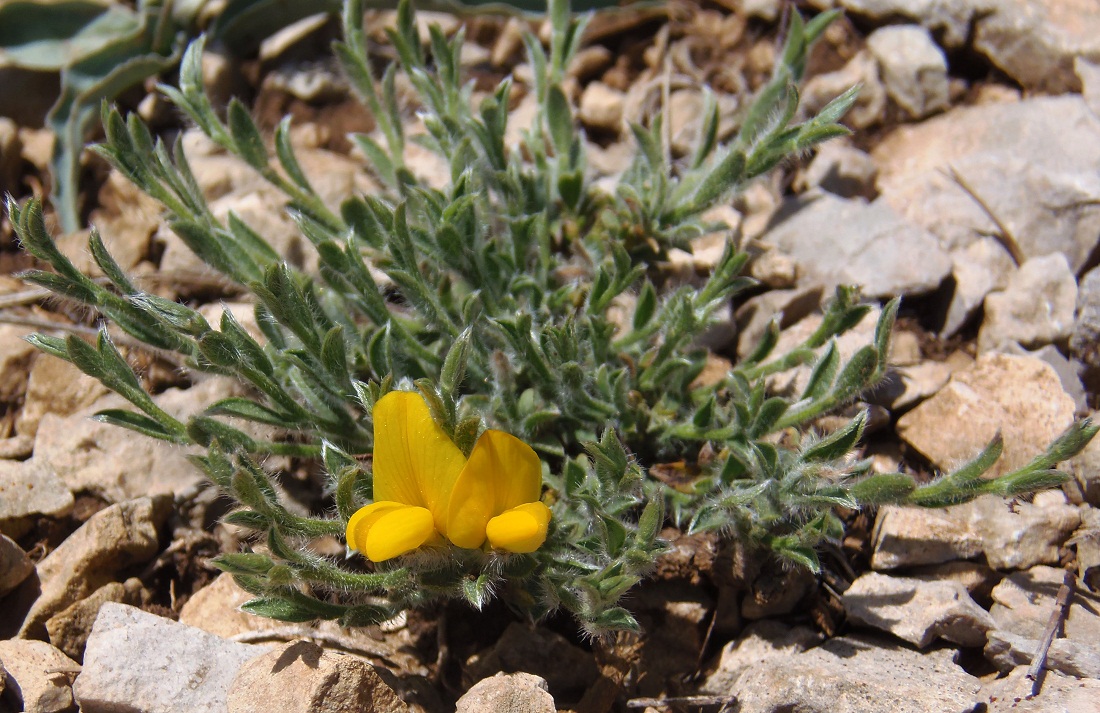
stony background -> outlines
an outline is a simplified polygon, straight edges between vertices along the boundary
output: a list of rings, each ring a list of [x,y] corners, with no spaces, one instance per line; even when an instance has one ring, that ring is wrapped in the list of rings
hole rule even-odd
[[[770,711],[1099,711],[1100,688],[1100,441],[1065,466],[1073,480],[1026,503],[987,498],[946,510],[895,508],[846,516],[850,533],[825,559],[822,578],[750,560],[735,544],[666,531],[673,547],[658,572],[630,601],[646,632],[608,642],[585,642],[565,618],[531,626],[494,607],[477,615],[453,604],[357,631],[267,621],[236,610],[249,596],[205,565],[205,558],[237,547],[236,533],[214,522],[225,509],[178,449],[90,421],[88,415],[121,401],[65,363],[36,354],[21,338],[33,329],[89,330],[91,316],[42,295],[13,276],[30,265],[4,222],[0,237],[0,710],[114,712],[285,711],[611,711],[638,697],[709,696],[709,710]],[[728,324],[706,336],[716,371],[750,348],[772,314],[781,313],[784,343],[794,343],[816,327],[821,303],[837,283],[862,283],[867,299],[905,298],[887,380],[859,405],[874,416],[865,451],[880,469],[930,474],[965,461],[999,431],[1007,443],[998,473],[1025,463],[1076,418],[1100,408],[1100,4],[1093,0],[806,0],[804,13],[838,5],[847,12],[816,48],[802,96],[811,111],[857,81],[864,88],[846,123],[855,131],[750,187],[721,213],[739,232],[762,288],[730,309]],[[745,95],[769,76],[786,3],[781,0],[720,0],[625,12],[596,20],[569,79],[597,180],[613,182],[634,151],[624,124],[658,110],[666,85],[673,152],[685,152],[698,132],[703,82],[717,90],[727,134]],[[322,17],[290,28],[265,42],[258,58],[242,63],[215,49],[203,63],[214,96],[243,95],[267,127],[290,112],[302,164],[328,199],[376,188],[343,136],[373,128],[322,51],[334,30]],[[248,316],[238,293],[205,270],[159,221],[157,206],[98,165],[90,164],[90,216],[121,265],[158,294]],[[313,260],[274,193],[243,165],[184,128],[162,99],[152,94],[123,99],[166,136],[182,131],[194,172],[218,215],[234,211],[306,270]],[[27,196],[47,183],[50,137],[32,109],[50,97],[0,104],[0,193]],[[532,115],[516,20],[474,19],[463,61],[484,90],[509,72],[518,78],[512,122],[517,132]],[[129,353],[166,411],[185,415],[240,388],[222,379],[200,380],[135,348]],[[1068,570],[1077,584],[1036,698],[1025,676]],[[667,267],[675,280],[696,280],[718,256],[723,236],[706,236]],[[319,508],[316,474],[306,463],[279,462],[288,498],[304,509]],[[90,271],[86,232],[59,237],[63,250]],[[870,340],[874,313],[839,343],[845,355]],[[433,157],[411,152],[408,161],[425,179],[446,180]],[[771,384],[793,389],[807,374],[793,373]],[[17,76],[0,66],[0,97]],[[393,16],[377,12],[371,27],[382,28]],[[454,18],[434,16],[453,32]]]

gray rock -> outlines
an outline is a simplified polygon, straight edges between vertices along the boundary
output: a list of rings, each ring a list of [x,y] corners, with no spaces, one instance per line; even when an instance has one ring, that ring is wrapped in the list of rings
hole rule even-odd
[[[979,350],[986,351],[1009,341],[1014,341],[1028,348],[1035,348],[1068,338],[1074,327],[1074,313],[1077,300],[1077,284],[1064,255],[1055,253],[1030,259],[1010,278],[1003,291],[992,292],[985,298],[985,317],[978,339]]]
[[[861,85],[861,89],[852,107],[844,117],[845,123],[855,129],[862,129],[879,123],[883,120],[888,102],[887,93],[879,79],[878,64],[868,50],[861,50],[842,68],[833,72],[813,76],[806,81],[802,93],[802,104],[807,114],[814,114],[835,98],[855,85]]]
[[[1100,437],[1094,437],[1086,447],[1067,463],[1068,470],[1075,478],[1085,501],[1095,507],[1100,507]],[[1094,423],[1100,423],[1100,412],[1093,412],[1091,416]]]
[[[939,638],[964,646],[982,646],[986,640],[986,633],[996,626],[992,617],[974,601],[962,583],[951,581],[928,581],[869,572],[859,577],[841,597],[850,621],[885,631],[920,648],[924,648]]]
[[[953,336],[964,326],[983,304],[986,297],[992,291],[1005,289],[1011,276],[1017,268],[1011,256],[999,241],[991,237],[980,237],[964,247],[951,251],[952,273],[955,280],[955,287],[941,333],[945,336]]]
[[[846,198],[862,197],[871,200],[875,197],[875,182],[877,175],[877,168],[869,154],[841,141],[829,141],[819,147],[813,159],[803,172],[797,175],[794,184],[795,190],[801,193],[816,188]]]
[[[34,571],[34,564],[18,544],[5,535],[0,534],[0,598],[16,588]]]
[[[876,387],[868,398],[873,402],[888,408],[895,413],[907,410],[918,403],[936,394],[950,379],[954,373],[971,367],[974,360],[962,351],[955,351],[944,361],[929,360],[910,365],[900,366],[888,370],[884,382]]]
[[[911,117],[919,119],[947,108],[949,100],[948,91],[947,62],[942,51],[935,43],[927,29],[917,25],[886,26],[876,30],[867,38],[868,47],[879,64],[881,79],[890,98]]]
[[[945,47],[952,49],[960,48],[967,42],[972,19],[977,9],[983,9],[986,3],[981,0],[839,0],[841,6],[850,13],[866,17],[881,25],[899,18],[918,22],[942,38]]]
[[[20,631],[21,636],[40,638],[46,634],[45,623],[54,615],[114,580],[115,574],[121,570],[152,558],[158,551],[158,531],[165,521],[171,508],[170,499],[160,497],[138,499],[110,506],[97,513],[38,564],[36,570],[40,590],[24,619]]]
[[[243,662],[227,692],[227,713],[270,713],[274,701],[278,703],[279,711],[287,713],[341,713],[353,711],[369,711],[373,713],[405,713],[408,708],[368,662],[358,657],[326,650],[310,642],[297,640]]]
[[[1094,3],[1089,0],[1059,0],[1055,3],[1038,0],[1003,0],[994,4],[995,11],[976,18],[973,46],[1029,91],[1056,93],[1080,91],[1081,85],[1074,69],[1074,58],[1081,57],[1093,60],[1100,58],[1100,20]]]
[[[1100,651],[1094,642],[1079,642],[1061,638],[1055,638],[1048,647],[1045,668],[1079,678],[1100,679]],[[1032,639],[1008,632],[999,630],[990,632],[984,651],[985,657],[1001,671],[1009,671],[1018,666],[1027,666],[1031,664],[1040,643],[1038,639]]]
[[[950,382],[934,396],[901,417],[896,424],[899,436],[927,457],[938,467],[946,470],[962,464],[975,456],[1001,431],[1004,439],[1003,456],[988,472],[993,477],[1023,466],[1042,451],[1072,423],[1075,407],[1073,399],[1065,393],[1053,368],[1037,358],[988,353],[980,355],[971,369],[955,373]]]
[[[554,699],[547,690],[546,682],[537,676],[526,673],[498,674],[474,684],[456,703],[456,713],[555,713],[556,709]]]
[[[39,422],[34,455],[30,462],[52,469],[72,492],[87,491],[114,503],[145,496],[180,492],[206,482],[206,476],[186,458],[189,453],[197,452],[150,438],[140,437],[125,429],[90,420],[91,413],[107,408],[125,408],[130,406],[121,397],[111,394],[97,401],[90,408],[65,417],[46,413]],[[170,389],[155,398],[158,405],[172,415],[184,421],[219,399],[240,394],[240,385],[228,379],[216,378],[201,382],[186,390]]]
[[[990,612],[997,624],[997,629],[1028,639],[1038,640],[1042,637],[1056,603],[1056,598],[1064,577],[1064,569],[1054,567],[1038,566],[1024,572],[1013,573],[993,589],[992,595],[994,602]],[[1062,638],[1094,649],[1100,638],[1100,596],[1077,587],[1072,601],[1066,610],[1067,614],[1061,632]]]
[[[1100,681],[1091,679],[1080,679],[1069,677],[1049,670],[1044,676],[1040,693],[1036,696],[1032,694],[1034,682],[1028,675],[1027,667],[1020,667],[1015,669],[1006,677],[987,682],[983,687],[981,698],[986,704],[986,713],[1100,713]]]
[[[756,348],[773,318],[779,318],[779,329],[786,329],[810,315],[821,306],[823,289],[819,286],[799,289],[783,290],[772,290],[751,298],[739,307],[735,315],[738,326],[738,357],[745,358]]]
[[[0,642],[0,661],[4,671],[6,695],[13,695],[22,702],[25,713],[58,713],[71,710],[73,704],[72,677],[80,671],[80,665],[46,642],[14,639]]]
[[[842,364],[847,362],[857,351],[873,341],[874,329],[882,312],[877,308],[872,308],[861,321],[847,331],[835,338],[834,342]],[[814,314],[797,322],[789,328],[782,331],[773,351],[773,355],[781,355],[794,348],[801,346],[821,325],[822,319],[821,314]],[[767,387],[773,391],[787,394],[803,392],[812,374],[812,366],[805,364],[793,369],[779,373],[769,377]],[[822,347],[819,353],[827,347]]]
[[[806,626],[790,627],[776,620],[761,620],[748,625],[737,639],[726,644],[723,648],[716,667],[700,687],[701,692],[719,695],[734,689],[740,677],[751,667],[774,659],[784,660],[821,642],[822,636],[816,631]]]
[[[76,602],[51,617],[45,624],[50,642],[68,656],[78,662],[82,662],[86,643],[101,607],[109,601],[138,607],[149,597],[140,579],[131,576],[125,583],[111,582],[94,591],[91,595]]]
[[[1100,63],[1090,61],[1082,57],[1075,58],[1074,68],[1082,85],[1082,97],[1094,115],[1100,116]]]
[[[1083,363],[1094,369],[1100,369],[1100,267],[1095,267],[1087,272],[1078,283],[1076,311],[1076,318],[1069,344],[1072,352]]]
[[[860,284],[866,296],[873,298],[922,294],[937,288],[950,271],[950,260],[933,235],[901,218],[884,202],[877,200],[869,204],[861,200],[847,200],[825,194],[790,200],[772,220],[772,226],[763,237],[764,242],[774,245],[794,259],[804,277],[804,283],[820,284],[829,289],[839,284]]]
[[[894,713],[923,713],[930,711],[968,713],[974,709],[975,698],[981,683],[952,662],[954,652],[943,649],[922,653],[878,639],[861,637],[834,638],[811,650],[779,660],[770,660],[751,666],[728,693],[737,697],[740,713],[774,713],[797,710],[801,713],[863,713],[867,711],[890,711]]]
[[[874,551],[870,565],[876,570],[887,570],[918,565],[934,564],[975,557],[982,552],[982,539],[970,526],[969,505],[950,508],[931,509],[914,507],[888,506],[880,508],[872,535]]]
[[[1086,263],[1100,229],[1100,180],[1093,169],[1100,161],[1100,122],[1078,96],[1036,98],[1016,103],[998,103],[955,108],[940,116],[892,131],[871,153],[879,168],[878,186],[882,196],[900,215],[938,236],[945,247],[954,250],[965,247],[980,236],[999,233],[1002,225],[1012,234],[1023,260],[1056,252],[1064,253],[1075,272]],[[969,188],[973,196],[951,177],[953,170]]]
[[[50,468],[28,461],[14,461],[0,460],[0,532],[17,538],[26,530],[29,518],[42,515],[61,517],[71,512],[74,502],[72,495],[65,485]]]
[[[999,496],[984,496],[974,501],[972,515],[974,529],[981,538],[987,562],[995,569],[1024,569],[1040,564],[1058,564],[1060,556],[1060,549],[1081,522],[1078,508],[1066,503],[1062,491],[1055,490],[1037,495],[1032,503],[1022,502],[1011,507]]]
[[[100,610],[86,648],[83,668],[74,685],[75,698],[85,713],[128,713],[138,710],[148,713],[222,713],[226,711],[229,688],[241,667],[249,659],[266,652],[268,648],[229,642],[215,636],[123,604],[107,603]]]

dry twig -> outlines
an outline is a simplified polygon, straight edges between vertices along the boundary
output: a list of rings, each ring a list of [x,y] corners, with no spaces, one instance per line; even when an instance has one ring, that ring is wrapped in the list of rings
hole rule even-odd
[[[1027,678],[1032,681],[1031,696],[1038,695],[1041,688],[1043,673],[1050,647],[1057,632],[1061,627],[1068,613],[1068,609],[1074,595],[1076,583],[1076,578],[1073,572],[1067,568],[1064,575],[1064,579],[1057,596],[1053,610],[1032,662],[1027,673]]]

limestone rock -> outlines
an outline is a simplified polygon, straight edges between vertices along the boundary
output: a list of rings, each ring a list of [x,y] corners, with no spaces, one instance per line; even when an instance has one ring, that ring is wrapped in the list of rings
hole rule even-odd
[[[1094,643],[1080,642],[1056,637],[1048,647],[1045,668],[1079,678],[1100,679],[1100,652]],[[1039,640],[1025,637],[1009,632],[997,630],[989,633],[988,641],[984,649],[985,657],[1002,671],[1009,671],[1018,666],[1027,666],[1031,664],[1039,647]]]
[[[919,119],[948,107],[948,92],[947,63],[942,50],[937,46],[926,29],[917,25],[898,25],[885,27],[875,30],[867,39],[868,47],[879,64],[882,81],[890,98],[911,117]]]
[[[994,5],[996,10],[977,19],[972,45],[1026,89],[1051,93],[1079,91],[1081,85],[1074,69],[1074,58],[1081,57],[1095,60],[1100,58],[1100,18],[1096,13],[1096,5],[1089,0],[1061,0],[1051,3],[1040,0],[1005,0]]]
[[[167,518],[172,503],[166,497],[138,499],[110,506],[97,513],[38,564],[36,570],[41,590],[23,621],[20,635],[38,637],[45,635],[45,624],[48,619],[113,580],[116,573],[125,568],[148,560],[158,552],[158,531]]]
[[[728,643],[723,647],[716,669],[706,679],[700,688],[701,692],[720,695],[735,688],[738,680],[752,666],[764,663],[772,659],[783,659],[802,652],[821,641],[821,634],[806,626],[790,627],[776,620],[761,620],[748,625],[737,639]]]
[[[108,393],[108,389],[96,379],[85,374],[72,364],[62,359],[50,357],[35,360],[27,381],[25,401],[16,423],[18,433],[34,437],[41,419],[48,413],[60,417],[69,416],[92,405],[95,401]]]
[[[951,251],[952,273],[956,284],[941,332],[946,336],[952,336],[961,330],[982,305],[987,295],[994,290],[1004,290],[1016,268],[1011,256],[997,240],[991,237],[982,237],[961,248]]]
[[[902,216],[936,235],[948,250],[963,248],[982,235],[996,234],[1001,228],[990,217],[989,212],[1012,234],[1024,259],[1062,252],[1075,272],[1086,264],[1100,228],[1100,180],[1093,169],[1100,161],[1100,122],[1079,96],[1038,97],[1019,102],[957,107],[939,116],[894,130],[871,151],[879,170],[878,185],[882,198]],[[969,187],[969,193],[952,177],[953,173]]]
[[[809,165],[797,175],[794,184],[795,190],[801,193],[817,188],[838,196],[846,198],[862,197],[871,200],[875,197],[875,180],[877,176],[877,169],[870,155],[859,149],[840,141],[830,141],[821,145]]]
[[[1072,398],[1065,393],[1055,372],[1047,363],[1035,358],[988,353],[979,356],[972,369],[955,373],[950,382],[934,396],[900,418],[897,424],[898,435],[940,468],[947,470],[974,458],[1000,431],[1005,439],[1003,456],[989,471],[989,475],[999,475],[1024,465],[1041,452],[1072,423],[1075,406]]]
[[[80,671],[80,665],[46,642],[14,639],[0,642],[0,661],[6,674],[5,688],[9,691],[4,695],[13,695],[22,700],[24,713],[58,713],[71,710],[73,703],[72,676]]]
[[[872,569],[887,570],[918,565],[933,564],[975,557],[982,552],[982,538],[970,527],[969,506],[933,509],[890,505],[880,508],[872,535],[874,551],[871,562]]]
[[[1091,679],[1081,679],[1065,676],[1052,670],[1045,673],[1040,694],[1032,696],[1033,681],[1028,675],[1027,667],[1018,667],[1010,672],[1007,677],[988,682],[983,687],[980,698],[987,703],[986,713],[1100,713],[1100,681]]]
[[[559,634],[540,627],[532,628],[513,622],[505,630],[495,645],[487,651],[477,654],[467,661],[464,671],[464,678],[472,683],[486,678],[498,672],[508,673],[522,671],[538,676],[546,681],[548,691],[558,698],[577,699],[595,682],[599,675],[594,659],[590,654],[576,647]]]
[[[456,703],[456,713],[555,713],[556,709],[554,699],[547,690],[546,682],[537,676],[526,673],[499,674],[480,681],[468,690]]]
[[[32,330],[20,325],[0,324],[0,403],[13,403],[23,396],[25,388],[27,374],[32,360],[37,353],[36,349],[23,338]]]
[[[589,84],[585,89],[581,97],[578,113],[579,118],[586,127],[615,134],[620,132],[623,119],[625,96],[622,92],[597,81]]]
[[[1005,579],[993,589],[992,595],[994,603],[990,610],[998,629],[1029,639],[1041,639],[1055,605],[1056,596],[1064,578],[1064,570],[1055,567],[1037,566],[1025,572],[1014,573]],[[1078,587],[1069,608],[1062,630],[1065,639],[1093,648],[1100,639],[1100,597]]]
[[[1077,284],[1076,317],[1070,341],[1070,349],[1083,363],[1094,369],[1100,369],[1100,267],[1095,267],[1087,272]]]
[[[287,644],[251,659],[242,664],[228,691],[227,704],[228,713],[270,713],[273,702],[278,702],[279,710],[286,713],[340,713],[355,711],[369,711],[373,713],[405,713],[409,709],[383,681],[371,665],[358,657],[325,650],[305,640]]]
[[[0,599],[21,584],[34,570],[34,564],[18,544],[5,535],[0,534]]]
[[[869,572],[859,577],[843,595],[842,599],[850,621],[888,632],[920,648],[924,648],[940,638],[964,646],[982,646],[986,640],[986,633],[996,626],[992,617],[974,601],[961,583],[952,581],[928,581]]]
[[[884,381],[875,387],[867,399],[873,402],[886,407],[895,412],[903,411],[936,394],[950,379],[957,372],[971,367],[974,360],[962,350],[951,353],[944,361],[928,360],[909,365],[898,366],[887,371]]]
[[[858,350],[872,342],[876,323],[882,313],[878,308],[872,308],[859,323],[836,338],[836,346],[842,364],[846,363]],[[772,354],[777,355],[782,354],[802,344],[821,324],[823,317],[819,314],[814,314],[799,321],[789,328],[782,331]],[[812,373],[812,366],[804,365],[780,373],[768,378],[768,389],[780,393],[801,394],[807,384]]]
[[[860,284],[867,297],[878,298],[926,293],[936,288],[951,270],[950,260],[933,235],[901,218],[885,203],[879,200],[869,203],[822,194],[789,200],[772,220],[772,225],[762,240],[775,246],[797,262],[804,283],[821,284],[829,290],[839,284]]]
[[[53,469],[72,492],[88,491],[114,503],[149,495],[176,493],[206,482],[206,476],[186,458],[188,450],[151,438],[139,437],[119,427],[90,420],[91,413],[107,408],[133,408],[120,397],[112,394],[99,400],[88,409],[66,417],[46,414],[39,423],[32,462]],[[159,406],[172,415],[185,421],[218,399],[240,394],[240,385],[230,379],[216,378],[203,381],[188,389],[169,389],[155,398]]]
[[[268,648],[229,642],[215,636],[123,604],[106,603],[101,608],[85,650],[83,670],[75,682],[74,691],[77,701],[85,713],[121,713],[137,710],[149,713],[222,713],[226,711],[229,688],[241,667],[246,661],[266,652]]]
[[[735,315],[738,326],[738,356],[745,359],[756,348],[773,318],[778,318],[781,331],[787,329],[801,320],[808,317],[820,307],[822,301],[823,289],[818,286],[800,289],[782,290],[772,290],[748,299],[738,309]]]
[[[39,515],[60,517],[68,514],[72,509],[74,501],[70,491],[51,469],[29,461],[14,461],[0,460],[0,533],[15,537],[20,536],[26,527],[28,518]]]
[[[737,697],[740,713],[772,713],[785,710],[796,710],[802,713],[862,713],[866,711],[891,711],[895,713],[923,713],[930,711],[965,713],[971,712],[981,683],[952,662],[953,651],[941,649],[924,654],[877,639],[858,637],[843,637],[829,640],[820,646],[781,660],[772,659],[751,666],[728,693]]]
[[[815,114],[829,102],[855,85],[861,85],[861,90],[852,107],[845,116],[845,123],[855,129],[862,129],[880,123],[884,118],[887,105],[887,92],[880,81],[877,63],[869,51],[861,50],[842,68],[833,72],[817,75],[807,80],[802,91],[802,101],[807,114]]]
[[[959,48],[967,42],[972,19],[976,11],[984,9],[984,3],[979,0],[839,0],[839,4],[850,13],[868,18],[878,25],[901,18],[918,22],[942,38],[945,47],[953,49]]]
[[[74,603],[51,617],[45,624],[50,642],[68,656],[78,662],[82,661],[87,640],[100,609],[107,601],[139,607],[148,596],[140,579],[133,577],[123,583],[111,582],[94,591],[91,595]]]
[[[1069,338],[1074,326],[1074,313],[1077,300],[1077,284],[1064,255],[1054,253],[1041,257],[1033,258],[1024,263],[1016,273],[1010,277],[1003,291],[990,293],[985,299],[985,318],[978,338],[980,350],[985,351],[998,346],[1007,341],[1015,341],[1026,347],[1034,348]]]
[[[1052,498],[1047,500],[1037,496],[1032,503],[1022,502],[1011,507],[999,496],[984,496],[974,501],[972,513],[973,528],[981,538],[987,562],[995,569],[1024,569],[1040,564],[1058,564],[1060,548],[1081,522],[1077,508],[1066,503],[1061,491],[1051,491]]]
[[[1100,507],[1100,437],[1094,437],[1085,449],[1067,463],[1067,471],[1073,474],[1086,502],[1096,507]],[[1090,415],[1094,423],[1100,423],[1100,413],[1095,412]]]

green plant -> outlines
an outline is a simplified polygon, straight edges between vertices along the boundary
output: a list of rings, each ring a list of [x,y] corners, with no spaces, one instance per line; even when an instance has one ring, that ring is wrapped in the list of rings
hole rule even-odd
[[[179,86],[161,89],[212,140],[234,153],[287,195],[287,207],[319,255],[319,275],[306,275],[288,266],[255,231],[233,216],[219,223],[202,197],[180,144],[169,149],[135,117],[104,109],[107,141],[95,150],[166,208],[168,223],[199,257],[253,294],[264,341],[253,339],[227,311],[215,327],[193,308],[139,291],[118,268],[93,231],[89,248],[111,285],[89,280],[61,255],[45,231],[38,202],[8,206],[25,250],[54,268],[25,275],[58,294],[94,307],[122,331],[151,346],[181,354],[193,370],[232,375],[253,386],[254,397],[221,400],[184,424],[158,409],[104,330],[94,346],[74,337],[32,336],[38,348],[74,363],[130,400],[140,412],[108,410],[97,417],[165,441],[209,447],[195,462],[240,505],[226,520],[257,532],[253,552],[224,554],[217,563],[257,597],[244,608],[279,619],[334,618],[350,625],[374,622],[439,596],[462,596],[478,607],[495,593],[534,618],[563,606],[593,635],[637,625],[618,599],[651,570],[664,545],[657,536],[667,518],[689,531],[718,530],[792,563],[817,568],[816,544],[842,534],[833,507],[899,502],[941,506],[991,492],[1011,495],[1062,482],[1053,465],[1083,447],[1097,429],[1080,422],[1030,466],[992,481],[979,478],[1000,452],[998,442],[958,472],[922,486],[903,474],[869,475],[868,464],[849,458],[864,429],[864,415],[824,438],[812,435],[813,419],[850,401],[882,376],[897,301],[883,308],[874,340],[843,364],[833,339],[867,315],[856,289],[839,289],[818,330],[798,348],[775,356],[778,328],[774,321],[754,353],[711,387],[696,384],[708,354],[695,339],[751,280],[740,275],[748,258],[731,242],[701,288],[666,286],[659,267],[668,250],[720,225],[706,225],[704,213],[791,154],[847,131],[837,122],[856,95],[852,89],[807,121],[797,122],[798,90],[807,50],[836,14],[824,13],[805,24],[794,14],[774,77],[750,104],[732,141],[719,143],[715,102],[708,100],[699,144],[687,159],[673,161],[661,147],[661,117],[633,127],[637,158],[611,194],[595,188],[587,178],[585,148],[561,83],[586,22],[573,20],[564,0],[551,1],[552,37],[547,51],[532,35],[525,37],[539,113],[518,147],[505,144],[511,78],[475,103],[459,69],[462,31],[449,40],[435,27],[427,49],[420,44],[410,4],[402,3],[390,38],[399,60],[376,79],[368,59],[358,0],[348,1],[343,14],[345,39],[334,48],[352,85],[376,118],[379,135],[355,137],[386,195],[347,197],[340,206],[325,205],[294,157],[287,119],[274,131],[273,152],[241,103],[232,101],[222,119],[201,89],[201,38],[183,56]],[[320,535],[342,535],[351,516],[374,498],[372,476],[354,456],[374,450],[373,405],[394,388],[419,391],[441,433],[467,458],[486,425],[520,438],[539,452],[552,516],[544,544],[531,553],[442,545],[354,570],[313,554],[304,545]],[[328,474],[336,516],[303,517],[288,512],[260,462],[272,453],[320,458]],[[403,162],[408,142],[417,142],[448,160],[452,181],[441,190],[420,183]],[[696,461],[699,473],[674,489],[647,475],[646,466],[677,459]],[[813,372],[802,394],[768,394],[767,377],[807,363]],[[401,71],[417,91],[423,132],[411,134],[394,86]],[[260,442],[226,418],[278,426],[286,436]],[[379,285],[371,268],[384,272],[389,284]]]

